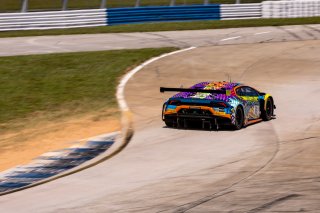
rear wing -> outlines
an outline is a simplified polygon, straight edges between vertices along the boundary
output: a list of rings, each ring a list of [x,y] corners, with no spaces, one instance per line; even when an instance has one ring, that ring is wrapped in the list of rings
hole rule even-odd
[[[200,89],[184,88],[172,88],[160,87],[160,91],[161,93],[168,92],[190,92],[197,93],[195,92],[206,93],[223,94],[226,94],[226,90],[214,90]]]

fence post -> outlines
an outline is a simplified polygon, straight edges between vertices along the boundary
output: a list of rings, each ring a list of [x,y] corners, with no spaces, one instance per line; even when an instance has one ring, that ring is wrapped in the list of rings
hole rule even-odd
[[[101,0],[100,10],[101,9],[107,8],[106,7],[106,0]]]
[[[22,0],[21,8],[21,12],[27,12],[28,10],[28,0]]]
[[[175,0],[171,0],[170,2],[170,6],[175,6]]]
[[[135,7],[140,7],[140,0],[136,0]]]
[[[241,4],[241,0],[236,0],[236,4]]]
[[[68,0],[62,0],[62,10],[67,10],[68,2]]]
[[[208,5],[209,4],[209,0],[204,0],[204,5]]]

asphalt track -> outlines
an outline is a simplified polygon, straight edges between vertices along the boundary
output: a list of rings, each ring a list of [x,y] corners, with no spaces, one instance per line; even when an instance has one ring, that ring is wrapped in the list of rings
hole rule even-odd
[[[303,38],[306,33],[302,31],[297,35],[302,39],[293,39],[300,41],[262,43],[255,41],[258,35],[272,37],[273,32],[255,35],[257,31],[251,33],[251,37],[238,37],[227,35],[222,39],[230,45],[201,47],[164,58],[149,65],[132,77],[126,87],[125,94],[128,104],[134,115],[135,134],[128,147],[115,157],[94,167],[70,176],[31,189],[0,197],[0,212],[225,212],[301,212],[305,211],[320,212],[320,162],[320,115],[319,111],[320,73],[320,41]],[[181,130],[165,128],[160,117],[162,102],[172,94],[159,94],[159,86],[189,86],[196,82],[210,80],[228,80],[229,78],[249,84],[273,95],[277,106],[277,119],[253,125],[239,131],[217,131]],[[286,34],[284,40],[292,40],[291,34]],[[319,39],[320,33],[314,30],[314,36]]]
[[[62,52],[95,51],[102,50],[135,49],[157,47],[174,47],[185,48],[191,46],[198,46],[196,47],[223,45],[229,44],[252,43],[279,42],[288,41],[309,40],[320,39],[320,24],[316,25],[306,25],[271,27],[232,28],[228,29],[204,30],[158,32],[126,33],[93,34],[81,35],[38,36],[34,37],[6,38],[0,38],[0,56],[39,54],[44,54]]]

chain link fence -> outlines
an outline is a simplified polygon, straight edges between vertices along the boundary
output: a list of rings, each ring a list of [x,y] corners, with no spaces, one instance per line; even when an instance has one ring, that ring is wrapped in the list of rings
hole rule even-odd
[[[85,9],[107,8],[128,7],[151,6],[165,6],[201,4],[223,4],[246,3],[259,3],[263,0],[0,0],[0,12],[13,12],[42,11],[62,10]]]

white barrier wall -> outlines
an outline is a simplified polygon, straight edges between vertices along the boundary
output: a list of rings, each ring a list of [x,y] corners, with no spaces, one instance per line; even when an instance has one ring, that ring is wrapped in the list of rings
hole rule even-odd
[[[90,10],[79,10],[61,11],[39,12],[15,13],[8,13],[0,14],[0,31],[22,30],[43,29],[73,28],[78,27],[106,26],[107,24],[106,9],[92,9]]]
[[[320,0],[287,0],[285,1],[266,1],[262,2],[262,18],[284,18],[305,17],[311,17],[320,16]]]
[[[70,28],[85,27],[104,26],[118,24],[129,24],[137,22],[137,17],[139,17],[139,22],[150,21],[174,21],[177,16],[171,16],[172,12],[175,7],[169,7],[168,11],[164,10],[162,6],[160,9],[163,16],[156,14],[154,16],[154,11],[145,7],[139,8],[129,8],[101,9],[79,10],[60,11],[40,12],[14,13],[0,13],[0,31],[25,30],[57,29]],[[218,5],[216,4],[205,6],[199,9],[198,5],[193,6],[197,10],[203,10],[205,14],[200,13],[195,15],[194,11],[184,20],[212,19],[216,20],[241,19],[270,18],[282,18],[309,17],[320,16],[320,0],[284,0],[282,1],[266,1],[256,4],[224,4]],[[183,19],[188,12],[179,10],[181,17],[178,17],[181,22]],[[169,13],[170,16],[163,15]],[[187,9],[193,9],[191,6]],[[149,15],[145,17],[144,13]]]
[[[262,15],[261,10],[261,4],[259,3],[257,4],[221,4],[220,7],[220,11],[221,19],[223,20],[242,19],[248,19],[261,18]]]

